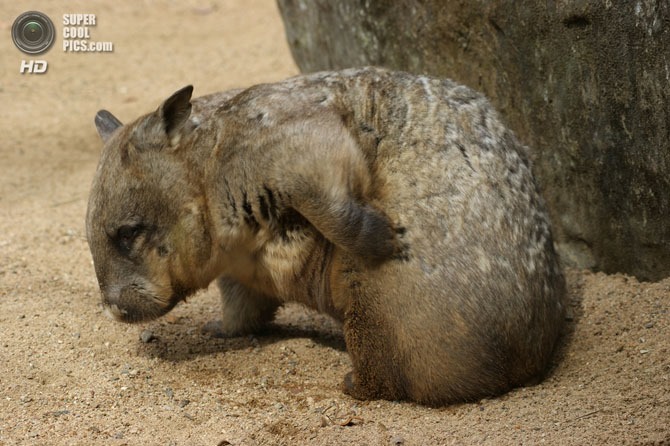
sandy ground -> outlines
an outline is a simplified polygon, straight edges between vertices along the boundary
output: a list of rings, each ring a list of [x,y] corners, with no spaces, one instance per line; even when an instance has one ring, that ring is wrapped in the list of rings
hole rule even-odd
[[[552,375],[537,387],[519,389],[499,398],[436,409],[398,402],[352,400],[339,391],[340,380],[350,367],[339,327],[328,319],[292,306],[281,313],[275,326],[262,335],[225,340],[208,338],[199,329],[218,314],[215,290],[204,292],[159,321],[139,326],[121,325],[103,317],[83,225],[87,195],[101,145],[91,119],[104,106],[126,121],[150,110],[177,88],[193,82],[198,94],[284,78],[297,72],[288,52],[276,6],[270,0],[190,1],[67,2],[33,1],[29,7],[50,14],[60,35],[63,12],[96,13],[98,23],[90,32],[93,40],[114,42],[115,50],[112,54],[67,54],[61,50],[62,38],[45,57],[50,66],[46,75],[19,75],[20,54],[8,36],[13,21],[26,5],[1,0],[0,18],[0,190],[0,445],[26,444],[53,445],[297,445],[369,444],[374,445],[485,444],[670,444],[670,279],[655,284],[639,283],[634,278],[569,271],[571,299],[570,335],[565,338]],[[143,331],[153,337],[148,343],[139,338]]]

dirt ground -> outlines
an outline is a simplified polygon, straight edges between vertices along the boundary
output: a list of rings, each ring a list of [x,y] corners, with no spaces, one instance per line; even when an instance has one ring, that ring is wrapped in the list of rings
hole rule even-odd
[[[292,306],[282,311],[275,326],[262,335],[225,340],[208,338],[200,327],[217,316],[218,304],[214,289],[200,294],[161,320],[143,325],[122,325],[104,318],[83,227],[86,201],[101,145],[92,123],[95,112],[104,106],[126,121],[148,111],[180,86],[193,83],[198,94],[280,79],[297,73],[284,39],[281,21],[274,2],[267,0],[221,0],[109,2],[33,0],[29,6],[52,16],[59,38],[45,58],[50,65],[46,75],[19,75],[21,55],[9,38],[12,21],[27,5],[0,0],[0,231],[0,445],[286,445],[603,444],[670,444],[670,278],[658,283],[639,283],[634,278],[573,271],[568,272],[571,297],[570,333],[565,339],[552,374],[541,385],[516,390],[499,398],[436,409],[398,402],[353,400],[339,392],[340,381],[350,366],[338,325],[326,318]],[[62,52],[62,13],[96,13],[97,25],[90,30],[92,40],[114,42],[113,54],[75,54]]]

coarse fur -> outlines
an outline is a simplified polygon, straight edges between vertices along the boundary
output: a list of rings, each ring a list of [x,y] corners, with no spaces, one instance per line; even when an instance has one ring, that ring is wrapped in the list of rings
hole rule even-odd
[[[105,307],[117,319],[131,323],[161,316],[190,294],[217,279],[222,295],[223,317],[218,330],[227,337],[253,332],[272,319],[278,306],[293,300],[340,320],[354,368],[344,380],[344,391],[357,398],[407,399],[433,406],[491,396],[537,379],[546,371],[564,320],[565,283],[552,242],[550,224],[524,149],[502,124],[484,96],[451,81],[372,68],[302,75],[285,81],[191,99],[192,86],[176,92],[155,111],[125,126],[104,110],[95,119],[105,145],[94,180],[87,213],[87,234]]]

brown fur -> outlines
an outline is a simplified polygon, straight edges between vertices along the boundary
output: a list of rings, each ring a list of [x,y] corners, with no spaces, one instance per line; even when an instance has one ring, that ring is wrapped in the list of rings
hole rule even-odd
[[[87,216],[87,234],[104,303],[114,317],[129,322],[151,319],[166,313],[183,298],[218,278],[223,304],[222,334],[232,336],[253,331],[272,319],[278,306],[295,300],[341,320],[354,371],[345,379],[345,391],[358,398],[408,399],[428,404],[441,404],[498,394],[540,376],[547,368],[563,319],[564,281],[553,247],[549,222],[523,148],[502,124],[483,96],[450,81],[370,68],[301,76],[282,82],[190,100],[190,86],[174,94],[155,112],[123,126],[107,112],[100,112],[95,121],[106,143],[94,181]]]

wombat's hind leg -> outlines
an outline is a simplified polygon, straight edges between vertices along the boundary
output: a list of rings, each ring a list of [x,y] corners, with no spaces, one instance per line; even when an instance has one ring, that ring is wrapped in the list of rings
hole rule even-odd
[[[273,319],[276,311],[280,304],[276,299],[256,292],[230,279],[224,278],[219,278],[217,283],[221,292],[223,316],[221,320],[208,322],[203,328],[204,332],[216,337],[233,337],[256,332]]]
[[[401,246],[397,237],[397,232],[389,218],[378,210],[367,204],[360,204],[351,198],[341,203],[332,201],[327,197],[312,199],[297,209],[327,238],[336,245],[350,253],[371,263],[378,263],[390,259],[399,252]]]

